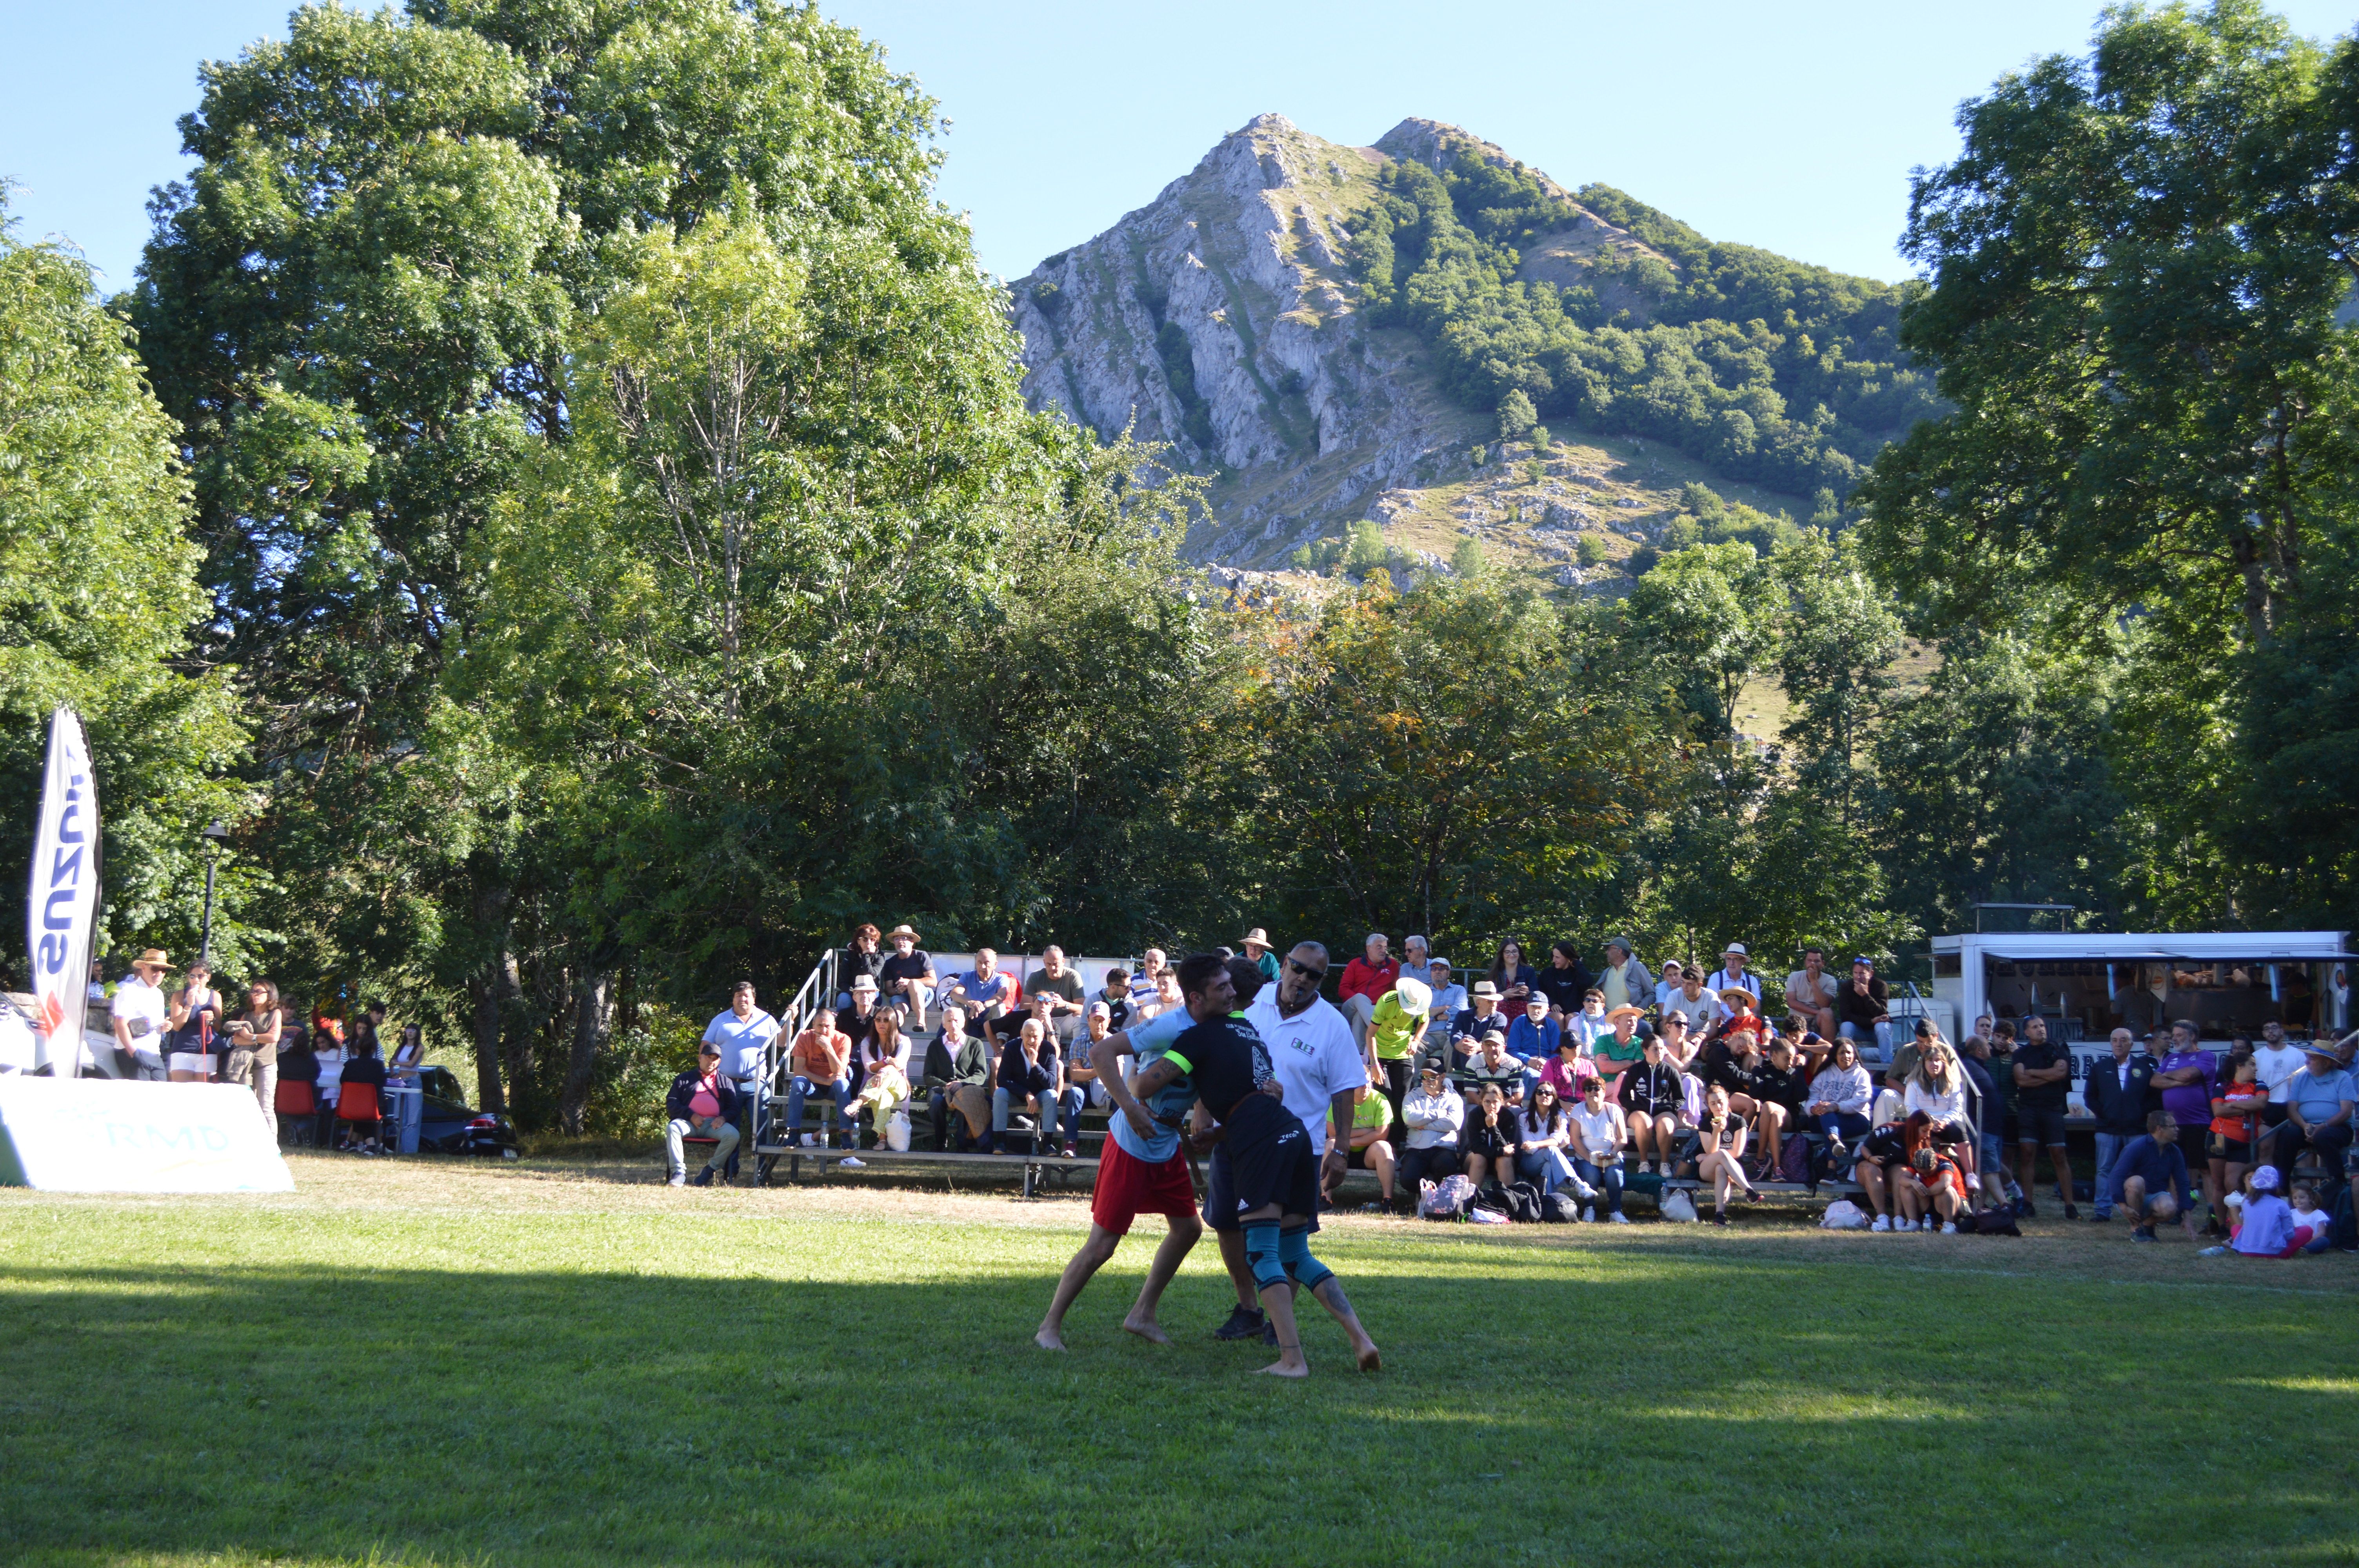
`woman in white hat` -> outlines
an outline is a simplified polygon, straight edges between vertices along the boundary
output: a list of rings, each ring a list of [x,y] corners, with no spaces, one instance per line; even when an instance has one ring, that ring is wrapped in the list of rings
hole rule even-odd
[[[1371,1076],[1379,1078],[1397,1111],[1406,1098],[1416,1050],[1426,1026],[1431,1007],[1431,990],[1427,981],[1404,976],[1375,1004],[1368,1034],[1368,1061]]]

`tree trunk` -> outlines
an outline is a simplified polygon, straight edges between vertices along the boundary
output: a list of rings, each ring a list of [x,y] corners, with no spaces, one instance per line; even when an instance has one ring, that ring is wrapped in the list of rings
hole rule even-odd
[[[507,1103],[504,1084],[502,1042],[504,1026],[516,1015],[522,988],[509,938],[510,931],[506,912],[510,898],[509,889],[496,878],[478,881],[474,903],[477,928],[492,937],[492,951],[482,967],[467,982],[472,1007],[480,1108],[487,1112],[506,1112]]]
[[[503,1039],[517,1010],[522,989],[515,957],[504,937],[484,968],[469,979],[468,989],[472,1005],[480,1109],[505,1114],[508,1108],[505,1087]]]
[[[615,971],[614,957],[601,953],[587,963],[577,980],[574,1030],[560,1107],[560,1124],[568,1133],[580,1134],[583,1130],[586,1108],[600,1054],[612,1029]]]

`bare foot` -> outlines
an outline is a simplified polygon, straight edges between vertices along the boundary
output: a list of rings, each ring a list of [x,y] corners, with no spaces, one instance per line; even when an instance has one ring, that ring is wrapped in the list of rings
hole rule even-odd
[[[1035,1335],[1035,1344],[1040,1348],[1055,1351],[1064,1351],[1066,1347],[1058,1330],[1043,1325]]]
[[[1257,1369],[1258,1373],[1293,1379],[1306,1379],[1310,1373],[1306,1360],[1290,1364],[1284,1360]]]
[[[1125,1318],[1121,1325],[1123,1330],[1155,1344],[1167,1345],[1170,1343],[1169,1337],[1153,1318],[1141,1318],[1134,1315]]]
[[[1382,1369],[1379,1351],[1372,1341],[1355,1352],[1358,1369],[1364,1372],[1374,1372]]]

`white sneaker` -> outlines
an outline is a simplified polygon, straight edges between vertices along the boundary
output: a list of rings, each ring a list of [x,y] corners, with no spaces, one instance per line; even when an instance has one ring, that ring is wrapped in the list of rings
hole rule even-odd
[[[1890,1232],[1893,1228],[1891,1217],[1878,1213],[1870,1229],[1875,1232]]]
[[[849,1156],[840,1162],[840,1168],[857,1170],[865,1168],[865,1162],[861,1161],[855,1156]]]
[[[1581,1217],[1582,1223],[1595,1223],[1597,1218],[1593,1205],[1584,1208]]]
[[[1658,1162],[1659,1174],[1666,1179],[1669,1179],[1672,1175],[1672,1162],[1667,1160]]]
[[[1608,1216],[1610,1223],[1626,1225],[1630,1223],[1626,1216],[1619,1211],[1615,1211]]]
[[[1953,1235],[1958,1234],[1958,1228],[1954,1222],[1944,1222],[1940,1228],[1940,1234],[1947,1235]]]

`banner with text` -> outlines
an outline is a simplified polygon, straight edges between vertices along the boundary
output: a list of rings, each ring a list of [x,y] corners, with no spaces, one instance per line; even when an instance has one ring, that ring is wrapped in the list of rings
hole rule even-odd
[[[282,1192],[293,1190],[294,1183],[254,1092],[241,1086],[61,1078],[0,1075],[0,1184],[58,1191],[145,1193]]]
[[[75,1077],[81,1065],[92,930],[99,901],[101,841],[97,796],[87,738],[77,714],[62,705],[53,712],[28,884],[27,936],[38,1024],[46,1031],[47,1058],[56,1077]]]

